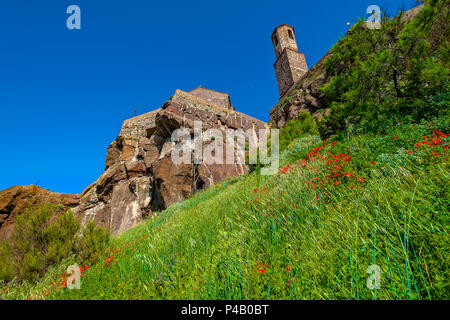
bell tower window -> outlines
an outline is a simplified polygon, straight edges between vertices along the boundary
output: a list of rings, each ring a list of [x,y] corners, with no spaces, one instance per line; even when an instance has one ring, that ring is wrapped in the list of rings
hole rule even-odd
[[[292,31],[289,29],[288,32],[289,38],[293,40],[294,40],[294,36]]]

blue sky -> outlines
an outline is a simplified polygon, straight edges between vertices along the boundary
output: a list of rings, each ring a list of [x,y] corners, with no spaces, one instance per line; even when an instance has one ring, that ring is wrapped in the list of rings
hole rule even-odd
[[[273,65],[276,57],[269,37],[277,25],[287,23],[295,27],[299,50],[305,53],[309,67],[313,66],[347,30],[346,21],[353,23],[360,17],[366,17],[366,7],[376,4],[394,14],[402,7],[408,9],[414,6],[415,0],[346,0],[342,1],[264,0],[165,1],[137,0],[118,1],[88,0],[16,0],[0,2],[0,115],[1,157],[0,190],[16,185],[37,184],[56,192],[79,193],[103,173],[107,146],[118,136],[123,120],[134,116],[134,107],[139,115],[159,107],[178,89],[187,91],[202,86],[230,93],[231,100],[238,110],[265,121],[268,121],[269,112],[279,97]],[[71,3],[81,7],[81,30],[68,30],[66,26],[67,8]]]

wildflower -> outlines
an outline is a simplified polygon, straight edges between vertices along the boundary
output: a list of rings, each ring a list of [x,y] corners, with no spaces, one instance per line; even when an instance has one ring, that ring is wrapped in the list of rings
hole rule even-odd
[[[260,266],[260,269],[257,269],[256,271],[262,274],[265,274],[266,270],[264,269],[270,265],[266,264],[261,266],[261,263],[258,262],[258,266]]]

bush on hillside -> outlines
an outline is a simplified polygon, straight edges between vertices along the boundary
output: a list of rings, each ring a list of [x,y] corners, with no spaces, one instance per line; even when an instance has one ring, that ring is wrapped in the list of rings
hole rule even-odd
[[[280,150],[285,150],[294,139],[302,137],[308,135],[318,135],[318,129],[315,118],[308,112],[302,112],[298,114],[297,119],[292,120],[287,123],[285,127],[281,130],[280,135]]]
[[[91,221],[87,225],[83,231],[82,236],[77,243],[76,248],[79,253],[84,260],[95,260],[99,259],[102,251],[105,247],[105,244],[109,242],[109,234],[108,230],[107,230],[95,225],[95,223]]]
[[[419,121],[424,118],[429,119],[448,113],[450,105],[450,100],[448,95],[450,70],[449,65],[449,47],[448,40],[449,22],[448,18],[449,12],[448,0],[430,0],[416,17],[407,24],[401,15],[394,18],[384,18],[381,29],[367,29],[363,20],[356,24],[347,36],[338,42],[332,49],[332,54],[325,62],[325,68],[335,77],[321,89],[330,99],[330,113],[324,119],[320,126],[321,136],[327,136],[340,132],[353,125],[363,125],[366,131],[387,133],[386,126],[401,121],[406,117],[413,121]]]
[[[47,204],[41,206],[28,208],[16,218],[14,230],[9,240],[0,242],[0,280],[8,281],[15,277],[19,280],[25,280],[34,281],[45,273],[49,266],[58,264],[71,255],[80,255],[84,258],[91,258],[104,248],[109,239],[108,232],[90,222],[80,235],[80,224],[71,210],[63,212],[61,207],[53,204]]]

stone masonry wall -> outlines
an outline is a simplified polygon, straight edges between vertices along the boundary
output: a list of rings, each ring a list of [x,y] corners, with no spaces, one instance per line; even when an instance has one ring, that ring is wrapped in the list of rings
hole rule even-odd
[[[223,93],[208,89],[207,88],[199,87],[189,92],[189,93],[202,99],[223,107],[229,109],[231,108],[231,104],[229,96],[227,93]]]
[[[302,53],[286,48],[280,57],[279,57],[274,65],[275,70],[279,89],[280,97],[282,97],[292,86],[295,83],[308,71],[308,67],[306,62],[305,55]]]
[[[274,45],[276,56],[277,58],[281,56],[286,48],[289,48],[295,51],[298,51],[297,43],[295,39],[295,32],[293,27],[285,24],[281,25],[276,28],[272,35],[272,40]],[[289,36],[289,29],[292,33],[293,38],[292,40]],[[277,46],[275,39],[275,35],[278,39],[278,44]]]

